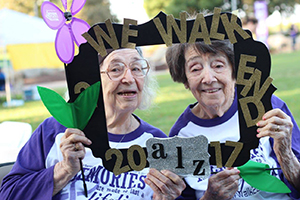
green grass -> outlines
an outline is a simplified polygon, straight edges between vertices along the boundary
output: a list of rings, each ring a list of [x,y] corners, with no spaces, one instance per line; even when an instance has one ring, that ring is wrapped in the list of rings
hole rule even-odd
[[[50,114],[43,104],[42,101],[31,101],[25,102],[24,106],[16,107],[3,107],[2,102],[6,99],[1,99],[0,114],[0,122],[5,121],[13,121],[26,122],[31,124],[33,130],[35,130],[42,121],[48,117],[51,116]],[[55,91],[62,96],[66,92],[67,88],[53,88],[51,89]]]
[[[299,105],[300,99],[300,58],[299,51],[294,52],[282,54],[272,55],[272,62],[271,77],[274,79],[273,84],[277,89],[274,94],[276,95],[286,102],[298,124],[300,121],[300,103]]]
[[[50,116],[50,115],[45,107],[41,101],[33,101],[29,102],[26,102],[24,106],[19,107],[1,108],[0,111],[0,117],[1,121],[18,121],[30,123],[33,129],[36,129],[39,124],[46,118]]]
[[[160,86],[158,94],[153,105],[150,109],[145,111],[137,110],[135,113],[143,119],[153,125],[160,128],[167,134],[174,123],[187,106],[187,105],[196,101],[189,91],[185,89],[183,85],[178,83],[174,83],[168,73],[164,74],[157,75],[157,80]],[[279,89],[274,93],[286,102],[293,114],[297,122],[300,122],[300,52],[289,53],[272,55],[272,64],[271,77],[274,79],[273,84]],[[30,123],[34,129],[46,118],[50,116],[50,115],[44,106],[41,101],[35,101],[31,102],[26,102],[23,107],[7,108],[0,107],[0,122],[9,120],[14,121],[21,121]],[[60,93],[66,89],[59,89]]]

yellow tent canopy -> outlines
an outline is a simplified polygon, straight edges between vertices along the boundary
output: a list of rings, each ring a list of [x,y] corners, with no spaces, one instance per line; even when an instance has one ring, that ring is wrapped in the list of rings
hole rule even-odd
[[[7,51],[9,55],[13,68],[16,71],[27,69],[42,68],[63,68],[63,64],[59,59],[56,54],[53,41],[48,43],[43,43],[25,44],[21,44],[7,45]]]
[[[42,18],[32,16],[12,10],[6,9],[5,8],[0,10],[0,47],[4,47],[4,54],[8,53],[14,71],[36,68],[63,68],[63,64],[58,58],[55,52],[55,48],[54,43],[57,30],[53,30],[48,27]]]
[[[53,30],[48,27],[42,18],[32,16],[12,10],[11,10],[5,8],[0,10],[0,55],[3,55],[2,59],[4,64],[3,66],[6,79],[6,87],[5,91],[8,104],[9,105],[11,100],[9,80],[13,73],[15,71],[38,68],[63,68],[63,63],[58,58],[55,52],[55,48],[54,43],[57,30]],[[6,57],[6,53],[9,55],[9,59],[12,65],[12,73],[10,72],[8,64],[8,57]]]

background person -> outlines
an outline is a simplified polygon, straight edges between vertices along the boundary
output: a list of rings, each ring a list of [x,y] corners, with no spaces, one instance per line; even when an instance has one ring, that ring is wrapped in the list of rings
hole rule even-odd
[[[190,137],[201,134],[207,137],[209,141],[219,141],[223,143],[227,140],[234,141],[238,141],[240,137],[239,128],[237,98],[235,84],[236,84],[233,47],[231,43],[227,40],[221,41],[212,41],[212,45],[207,45],[201,42],[197,42],[193,44],[175,44],[167,49],[166,58],[170,73],[174,81],[183,83],[186,88],[190,90],[196,100],[196,103],[189,105],[175,123],[170,132],[171,137],[176,135],[184,137]],[[257,136],[259,139],[259,144],[258,148],[251,150],[251,161],[266,163],[271,167],[281,167],[281,170],[273,170],[271,174],[285,182],[292,192],[289,194],[279,194],[260,191],[247,184],[239,175],[239,170],[232,168],[223,168],[222,171],[204,180],[192,177],[184,178],[188,185],[180,198],[189,199],[214,199],[218,200],[225,199],[300,199],[300,165],[299,161],[300,157],[300,134],[299,129],[285,103],[277,97],[273,95],[271,99],[273,109],[265,113],[262,118],[257,124]],[[210,170],[213,172],[221,171],[216,166],[212,165]]]
[[[5,91],[5,76],[1,68],[0,69],[0,91]]]
[[[89,199],[173,199],[180,195],[185,186],[184,181],[177,175],[167,170],[162,171],[146,168],[141,171],[132,171],[116,176],[104,168],[101,159],[93,156],[90,148],[82,145],[90,145],[91,141],[78,129],[68,129],[57,122],[54,118],[50,117],[43,122],[36,130],[29,141],[22,149],[12,170],[4,180],[0,192],[0,199],[73,199],[85,199],[78,158],[82,158]],[[143,59],[136,49],[121,49],[110,52],[106,57],[100,59],[100,68],[107,125],[110,148],[128,148],[136,143],[145,148],[146,140],[152,137],[167,137],[163,132],[147,123],[132,113],[139,107],[146,107],[151,97],[148,74],[149,68],[147,61]]]
[[[245,19],[241,21],[244,23],[242,25],[243,29],[247,29],[250,30],[253,36],[253,40],[254,39],[258,38],[256,36],[256,31],[258,24],[258,20],[254,17],[245,17]]]
[[[296,40],[298,33],[298,31],[297,26],[296,26],[293,24],[292,24],[289,31],[290,32],[290,36],[292,40],[292,50],[295,51],[296,49]]]

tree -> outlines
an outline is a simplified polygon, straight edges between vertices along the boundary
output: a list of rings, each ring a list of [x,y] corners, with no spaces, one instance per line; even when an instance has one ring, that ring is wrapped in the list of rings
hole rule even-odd
[[[154,0],[156,1],[150,0],[144,0],[144,6],[147,13],[150,18],[152,18],[160,12],[158,11],[163,11],[167,14],[172,14],[177,18],[179,17],[179,13],[183,11],[185,11],[189,13],[189,14],[193,14],[196,12],[210,11],[212,12],[215,7],[222,7],[224,3],[224,0],[191,0],[187,1],[181,0]]]
[[[199,2],[197,2],[197,0],[184,1],[180,0],[172,0],[169,5],[165,8],[167,14],[173,14],[174,17],[179,18],[179,16],[180,12],[185,11],[190,14],[192,14],[200,11]]]
[[[200,0],[202,1],[196,0],[183,1],[181,0],[172,0],[168,6],[167,5],[166,10],[167,14],[172,14],[175,16],[174,17],[178,18],[180,12],[185,11],[190,14],[193,14],[201,12],[212,12],[215,7],[222,7],[223,3],[223,0]]]
[[[168,14],[173,14],[178,19],[180,12],[185,11],[192,15],[195,12],[202,12],[207,10],[212,12],[215,7],[221,7],[223,11],[230,11],[228,5],[231,5],[231,0],[187,0],[189,1],[181,0],[144,0],[144,6],[147,13],[150,18],[152,18],[158,14],[160,10]],[[300,0],[266,0],[268,3],[269,14],[273,13],[276,9],[277,10],[282,13],[283,12],[288,15],[294,13],[294,6],[296,3],[300,3]],[[246,12],[253,12],[253,5],[256,0],[237,0],[238,8],[245,9]]]
[[[90,24],[91,26],[95,24],[96,23],[103,22],[107,19],[109,18],[110,19],[114,22],[118,22],[118,20],[116,16],[111,14],[110,8],[110,4],[109,0],[87,0],[82,10],[78,13],[78,17],[84,20]]]
[[[3,0],[1,1],[0,2],[0,9],[6,8],[20,12],[25,13],[30,15],[34,15],[34,8],[36,1],[37,0],[32,1],[28,0]]]
[[[90,24],[91,26],[96,23],[100,22],[104,22],[104,21],[109,18],[113,20],[111,21],[118,22],[116,16],[112,15],[110,9],[110,5],[109,0],[87,0],[83,8],[82,9],[76,16],[77,17],[84,20]],[[29,0],[0,0],[0,9],[5,8],[11,9],[20,12],[25,13],[31,15],[35,15],[41,17],[40,6],[41,8],[42,2],[45,0],[33,0],[35,1]],[[62,9],[62,5],[60,0],[49,0],[52,2],[57,5],[61,10]],[[68,0],[68,6],[70,7],[72,1]]]
[[[160,11],[166,12],[165,8],[169,5],[172,0],[144,0],[144,7],[149,17],[152,18],[157,15]]]
[[[300,0],[266,0],[268,3],[268,13],[271,14],[276,10],[277,10],[281,13],[283,13],[284,12],[287,16],[293,14],[295,4],[300,3]],[[255,1],[260,1],[258,0],[241,0],[242,2],[242,7],[246,10],[243,10],[247,13],[252,13],[254,12],[253,7]]]
[[[281,13],[284,12],[289,15],[290,13],[291,15],[294,11],[294,7],[296,3],[300,3],[300,0],[270,0],[268,6],[269,12],[270,14],[277,10]]]

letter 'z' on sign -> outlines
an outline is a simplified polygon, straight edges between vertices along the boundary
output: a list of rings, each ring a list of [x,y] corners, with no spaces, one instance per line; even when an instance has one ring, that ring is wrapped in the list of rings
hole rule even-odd
[[[147,140],[146,144],[148,155],[147,159],[150,165],[150,168],[154,168],[158,170],[168,169],[172,171],[181,176],[196,176],[204,179],[209,177],[210,173],[209,155],[207,150],[208,144],[208,139],[202,135],[188,138],[179,137],[167,138],[151,138]]]

